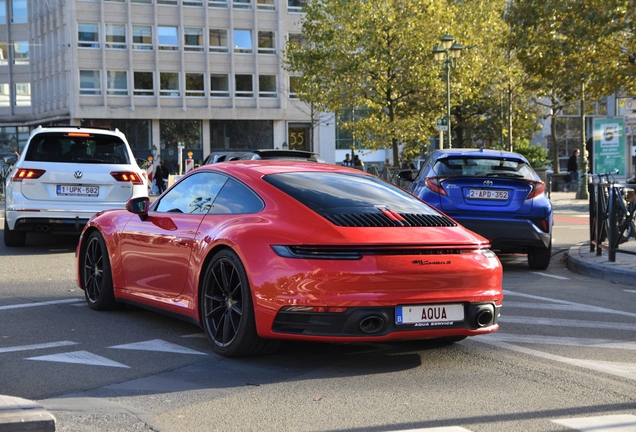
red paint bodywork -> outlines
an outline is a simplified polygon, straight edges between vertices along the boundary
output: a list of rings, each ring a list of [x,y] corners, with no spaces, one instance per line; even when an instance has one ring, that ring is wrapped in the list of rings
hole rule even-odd
[[[488,248],[487,240],[461,227],[389,227],[357,228],[336,226],[262,179],[264,175],[272,173],[321,170],[352,173],[351,169],[333,165],[276,161],[247,161],[207,165],[197,169],[223,172],[245,183],[261,197],[266,205],[261,212],[250,214],[198,215],[150,212],[145,220],[125,210],[108,210],[93,217],[85,227],[77,249],[77,257],[91,230],[99,230],[106,241],[111,264],[115,298],[178,314],[192,321],[200,322],[198,297],[200,280],[207,261],[219,248],[230,248],[241,258],[251,286],[258,335],[267,338],[351,342],[436,337],[454,335],[472,336],[497,331],[498,324],[478,330],[454,329],[421,330],[391,333],[383,336],[335,337],[272,333],[272,323],[281,307],[290,305],[354,307],[391,306],[415,304],[470,302],[493,302],[500,306],[503,298],[501,264],[497,258],[479,252]],[[453,248],[465,250],[462,254],[425,256],[424,263],[414,263],[423,256],[401,255],[365,255],[359,260],[315,260],[280,257],[270,245],[316,245],[418,248]],[[77,282],[82,289],[78,263]]]

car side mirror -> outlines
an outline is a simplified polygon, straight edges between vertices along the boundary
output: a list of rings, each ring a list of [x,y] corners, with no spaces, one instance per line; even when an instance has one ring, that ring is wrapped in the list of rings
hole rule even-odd
[[[411,182],[416,178],[417,173],[412,171],[413,170],[403,170],[398,173],[397,177],[402,180],[406,181]]]
[[[129,200],[126,204],[126,209],[130,212],[138,215],[142,221],[146,220],[149,211],[150,203],[150,199],[147,197],[136,197],[138,198],[133,198]]]

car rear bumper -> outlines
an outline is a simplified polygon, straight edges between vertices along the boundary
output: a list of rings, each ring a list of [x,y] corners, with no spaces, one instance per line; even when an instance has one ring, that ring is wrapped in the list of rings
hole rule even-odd
[[[468,229],[475,232],[488,239],[491,243],[491,249],[504,252],[523,252],[532,247],[542,248],[546,248],[550,245],[551,239],[551,233],[543,231],[531,221],[527,220],[504,219],[496,220],[498,219],[480,220],[451,216],[455,220]],[[551,218],[548,223],[551,225]]]
[[[65,233],[74,232],[79,233],[87,223],[89,219],[76,217],[77,218],[29,218],[21,218],[16,220],[13,229],[18,231],[33,232],[67,232]]]

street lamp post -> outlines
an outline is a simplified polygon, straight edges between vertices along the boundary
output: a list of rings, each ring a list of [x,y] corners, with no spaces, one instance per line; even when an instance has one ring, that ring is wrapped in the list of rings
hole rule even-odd
[[[441,38],[441,45],[436,46],[433,50],[434,58],[437,61],[444,61],[446,69],[446,79],[447,105],[446,116],[447,122],[448,148],[452,148],[451,139],[451,107],[450,84],[450,74],[451,68],[455,68],[457,59],[461,56],[462,51],[464,47],[460,44],[455,42],[454,38],[451,35],[447,34]],[[441,146],[443,149],[443,142]]]

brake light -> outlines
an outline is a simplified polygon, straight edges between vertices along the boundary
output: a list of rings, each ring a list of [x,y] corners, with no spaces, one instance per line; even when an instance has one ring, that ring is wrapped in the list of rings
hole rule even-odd
[[[548,219],[542,218],[544,219],[534,219],[533,222],[544,232],[549,232]]]
[[[22,168],[17,170],[12,177],[12,182],[20,182],[25,179],[38,179],[47,171],[38,169],[26,169]]]
[[[544,182],[540,181],[531,181],[527,183],[529,183],[532,189],[526,199],[530,199],[538,196],[545,192],[545,188],[546,186]]]
[[[425,183],[427,187],[433,191],[442,195],[447,195],[447,194],[440,182],[439,178],[429,177],[428,179],[427,177]]]
[[[86,133],[70,132],[66,134],[66,136],[71,137],[90,137],[93,135]]]
[[[111,176],[117,181],[130,182],[135,185],[143,185],[144,181],[140,175],[136,173],[132,172],[110,172]]]

